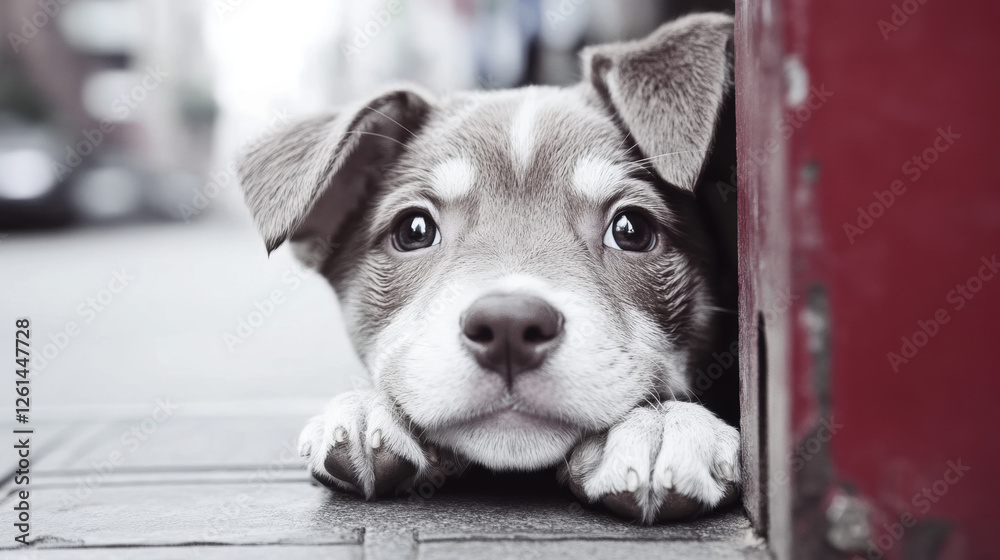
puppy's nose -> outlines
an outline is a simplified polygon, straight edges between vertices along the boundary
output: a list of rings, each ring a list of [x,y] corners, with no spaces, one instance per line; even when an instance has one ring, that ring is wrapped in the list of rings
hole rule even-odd
[[[462,341],[483,367],[504,375],[511,381],[515,375],[537,368],[544,362],[547,354],[554,346],[562,332],[563,318],[558,311],[542,299],[534,296],[507,294],[494,294],[481,297],[468,308],[461,318]]]

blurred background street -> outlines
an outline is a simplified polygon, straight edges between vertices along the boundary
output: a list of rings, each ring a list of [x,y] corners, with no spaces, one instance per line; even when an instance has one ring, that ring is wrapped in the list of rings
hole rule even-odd
[[[280,399],[308,399],[306,411],[318,412],[321,400],[351,387],[351,379],[364,376],[340,322],[335,297],[324,280],[299,266],[288,251],[277,251],[269,259],[249,221],[241,216],[217,216],[191,224],[134,224],[117,229],[87,226],[73,231],[9,235],[0,246],[5,268],[0,304],[7,314],[31,318],[35,359],[32,382],[36,417],[45,418],[49,407],[73,409],[90,416],[125,406],[150,403],[157,397],[170,397],[177,402],[246,402]],[[285,294],[278,304],[271,299],[274,289]],[[118,294],[110,290],[119,286],[115,276],[126,279]]]
[[[995,406],[998,287],[995,279],[1000,208],[996,179],[997,4],[985,2],[754,0],[656,0],[2,0],[0,6],[0,345],[10,360],[17,318],[31,320],[30,422],[15,423],[15,371],[7,361],[0,396],[0,427],[8,429],[0,462],[0,558],[519,558],[766,558],[994,558],[1000,450],[984,417]],[[576,54],[585,45],[637,38],[692,10],[737,12],[734,37],[739,165],[720,192],[724,201],[739,180],[740,282],[740,373],[744,464],[743,504],[695,522],[640,527],[579,503],[546,472],[524,478],[467,476],[419,495],[371,503],[312,484],[295,447],[301,426],[334,395],[368,382],[340,321],[337,300],[325,280],[299,266],[286,245],[268,256],[242,202],[233,164],[239,147],[292,121],[360,99],[397,81],[414,82],[433,92],[574,83],[581,77]],[[12,428],[30,428],[31,547],[13,540],[18,461]],[[954,489],[950,478],[959,463],[973,469]],[[834,439],[821,431],[831,424],[846,426]]]
[[[31,546],[17,557],[72,558],[274,557],[303,558],[415,557],[519,556],[536,557],[630,554],[643,557],[692,553],[731,558],[764,557],[743,513],[734,511],[691,525],[639,528],[597,511],[586,511],[551,477],[471,488],[431,488],[431,495],[372,504],[312,485],[295,447],[303,423],[336,394],[368,382],[340,320],[336,298],[324,279],[298,265],[287,246],[268,256],[243,206],[234,170],[235,153],[243,144],[297,119],[357,99],[400,79],[415,82],[434,92],[512,87],[533,83],[566,84],[580,79],[576,55],[584,44],[640,37],[670,18],[693,9],[732,9],[732,1],[576,0],[285,1],[237,0],[17,0],[0,4],[0,314],[1,333],[13,340],[15,318],[31,320],[30,423],[15,424],[14,396],[0,400],[0,427],[31,429]],[[15,515],[17,455],[0,454],[4,520]],[[20,547],[6,521],[2,549]]]
[[[395,80],[410,80],[439,93],[464,89],[512,87],[530,83],[566,84],[580,79],[576,53],[585,44],[643,36],[667,19],[692,9],[731,9],[732,2],[660,2],[651,0],[389,1],[332,2],[304,0],[277,3],[252,0],[86,0],[39,2],[24,0],[0,5],[0,29],[7,44],[0,51],[0,303],[4,325],[16,317],[31,318],[36,353],[46,349],[34,365],[35,414],[41,418],[49,408],[91,413],[144,405],[164,395],[185,402],[230,402],[251,408],[263,400],[299,400],[311,414],[321,401],[365,379],[341,326],[334,295],[322,280],[296,266],[286,246],[268,258],[242,204],[233,166],[236,152],[245,142],[302,117],[366,95]],[[104,305],[99,296],[122,270],[132,279]],[[281,304],[269,301],[275,289],[282,291]]]

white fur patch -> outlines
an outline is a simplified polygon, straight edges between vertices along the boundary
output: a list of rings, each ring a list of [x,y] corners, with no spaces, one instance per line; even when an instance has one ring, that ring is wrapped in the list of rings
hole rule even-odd
[[[416,298],[400,310],[396,318],[381,331],[373,347],[380,349],[365,358],[377,386],[387,388],[413,422],[427,430],[455,424],[503,407],[509,389],[504,378],[481,368],[460,341],[460,316],[478,297],[490,293],[520,293],[541,297],[560,312],[565,320],[565,339],[537,374],[521,376],[512,390],[517,404],[526,412],[593,429],[606,428],[640,400],[654,373],[664,369],[628,355],[623,349],[624,341],[609,335],[605,329],[614,322],[608,310],[592,299],[582,284],[568,279],[557,288],[550,280],[521,272],[492,279],[481,275],[451,278],[433,291],[433,298]],[[467,452],[488,447],[496,433],[486,430],[458,430],[452,435],[480,440],[462,445]],[[631,341],[647,349],[646,339],[631,337]],[[664,352],[649,346],[647,354],[659,356]],[[493,461],[485,457],[466,455],[473,461]],[[657,346],[663,344],[663,336],[655,336]]]
[[[694,403],[670,401],[653,408],[636,408],[603,436],[596,436],[578,446],[568,462],[568,473],[593,503],[610,494],[631,492],[645,522],[653,522],[671,492],[697,500],[707,507],[714,507],[724,499],[729,485],[740,485],[739,435],[736,429],[727,425],[702,406]]]
[[[370,391],[352,391],[340,394],[331,401],[323,414],[312,418],[300,435],[299,442],[299,451],[306,459],[310,471],[327,482],[348,490],[358,490],[369,498],[374,497],[376,480],[375,457],[376,449],[384,448],[409,462],[417,468],[418,476],[428,470],[429,464],[419,443],[414,439],[409,430],[400,420],[389,400],[383,395]],[[355,487],[354,482],[335,479],[326,468],[325,463],[330,449],[339,444],[345,446],[344,468],[354,473],[361,487]]]
[[[591,156],[584,156],[579,159],[574,170],[572,185],[577,192],[590,199],[600,201],[605,200],[615,193],[620,184],[628,178],[627,170],[622,166],[603,158]]]
[[[471,162],[463,158],[452,158],[441,163],[435,167],[432,173],[431,184],[437,194],[446,199],[453,199],[461,197],[470,191],[476,181],[476,171]]]
[[[517,110],[513,119],[510,136],[511,152],[512,158],[518,169],[522,171],[526,170],[532,158],[535,148],[535,124],[539,107],[539,102],[534,92],[528,94]]]
[[[539,296],[544,297],[551,292],[551,287],[550,283],[538,277],[526,274],[508,274],[496,279],[491,289],[503,293],[526,292],[533,292]]]

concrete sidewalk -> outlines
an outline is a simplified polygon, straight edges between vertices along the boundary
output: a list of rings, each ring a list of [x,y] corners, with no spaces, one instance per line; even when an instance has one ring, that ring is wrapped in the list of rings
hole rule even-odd
[[[7,434],[6,452],[0,453],[0,558],[417,558],[643,558],[764,558],[744,516],[731,511],[691,524],[642,528],[582,507],[548,474],[526,477],[475,477],[449,482],[424,501],[394,500],[369,503],[313,485],[294,448],[300,429],[334,395],[352,388],[364,375],[339,319],[335,296],[322,278],[301,270],[285,247],[268,257],[250,224],[207,221],[188,225],[153,224],[11,236],[3,240],[4,274],[0,276],[0,324],[12,327],[15,317],[31,317],[33,359],[30,425],[14,424],[13,374],[8,380],[9,398],[0,402],[0,426]],[[11,428],[31,427],[31,548],[13,551],[14,487],[9,480],[17,458]],[[229,346],[226,335],[263,305],[268,313],[241,345]],[[127,287],[91,314],[88,301],[99,296],[116,273],[130,276]],[[260,302],[281,289],[284,302],[272,308]],[[73,321],[79,334],[63,336]]]
[[[603,511],[581,507],[566,490],[559,488],[552,473],[518,476],[477,472],[443,485],[425,498],[412,497],[373,502],[334,492],[312,482],[292,446],[305,417],[242,413],[232,408],[185,411],[181,406],[158,424],[153,414],[108,420],[38,424],[32,441],[31,492],[31,547],[17,549],[10,535],[0,545],[2,558],[283,558],[507,558],[552,560],[558,558],[768,558],[738,509],[690,523],[642,527],[616,519]],[[12,518],[15,488],[9,480],[2,489],[4,518]],[[134,444],[136,435],[147,438]]]

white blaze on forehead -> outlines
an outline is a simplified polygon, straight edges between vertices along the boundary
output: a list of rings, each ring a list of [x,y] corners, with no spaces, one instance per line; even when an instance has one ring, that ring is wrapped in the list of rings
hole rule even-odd
[[[510,133],[511,155],[516,166],[522,171],[528,168],[535,148],[535,125],[539,109],[539,101],[532,91],[525,100],[521,102],[514,116]]]
[[[598,200],[605,200],[616,192],[629,176],[625,167],[609,160],[593,156],[584,156],[578,160],[574,172],[572,184],[577,192],[591,199]]]
[[[503,293],[510,293],[523,291],[544,292],[551,290],[551,285],[546,281],[542,279],[531,275],[523,274],[507,274],[500,277],[488,287],[488,291],[497,291]]]
[[[471,162],[463,158],[453,158],[439,164],[432,170],[431,185],[438,195],[446,199],[455,199],[469,192],[475,183],[476,177],[476,171]]]

